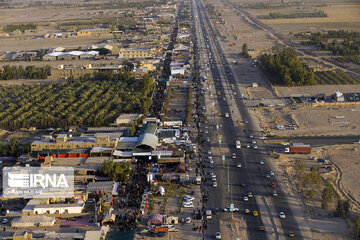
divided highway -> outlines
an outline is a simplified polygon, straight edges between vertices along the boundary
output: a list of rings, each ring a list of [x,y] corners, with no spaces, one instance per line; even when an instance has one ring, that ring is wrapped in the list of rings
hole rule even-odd
[[[249,239],[267,239],[267,234],[258,228],[263,225],[261,217],[256,217],[251,214],[245,215],[242,210],[246,209],[259,211],[259,201],[270,195],[274,190],[265,176],[270,169],[264,158],[264,154],[261,149],[248,148],[236,149],[235,142],[238,138],[244,143],[250,140],[248,136],[253,133],[254,125],[243,102],[239,97],[241,93],[237,87],[235,78],[223,52],[214,30],[210,22],[203,3],[199,1],[191,0],[193,10],[200,55],[202,59],[202,69],[207,68],[211,71],[211,79],[210,86],[215,93],[221,92],[219,97],[206,91],[200,106],[207,106],[209,133],[210,143],[205,143],[203,156],[207,159],[207,151],[216,149],[216,152],[212,151],[214,162],[214,168],[206,171],[212,170],[217,177],[218,187],[212,187],[211,181],[207,174],[208,182],[206,186],[209,196],[207,208],[212,209],[228,207],[232,201],[240,211],[233,214],[238,219],[244,217],[247,225]],[[297,239],[302,239],[300,230],[285,196],[281,189],[276,188],[279,198],[270,198],[271,207],[277,211],[276,217],[279,212],[285,212],[287,219],[281,219],[281,226],[274,226],[275,239],[284,239],[290,231],[294,232]],[[208,227],[204,234],[206,239],[214,238],[216,232],[220,231],[220,220],[229,219],[231,213],[221,213],[208,222]],[[250,191],[256,196],[261,198],[250,198],[248,202],[244,202],[240,199]],[[235,123],[240,120],[248,122],[242,127]],[[222,153],[226,155],[225,165],[221,159]],[[220,151],[218,139],[222,135],[222,141]],[[232,153],[236,153],[237,158],[235,160],[231,158]],[[216,130],[212,127],[216,125],[223,126]],[[243,168],[236,168],[237,163],[241,163]],[[227,191],[228,178],[231,191]],[[211,114],[209,109],[215,109],[215,113]],[[224,117],[225,113],[229,113],[229,118]],[[260,165],[260,161],[264,161],[265,165]],[[219,111],[221,118],[216,114]],[[238,114],[240,119],[235,119]],[[276,179],[271,181],[276,183]]]

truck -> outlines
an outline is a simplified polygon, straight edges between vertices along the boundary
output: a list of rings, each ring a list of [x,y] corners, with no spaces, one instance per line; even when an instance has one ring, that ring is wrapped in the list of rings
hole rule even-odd
[[[169,231],[169,227],[167,226],[153,226],[150,231],[152,233],[164,232],[168,232]]]
[[[294,154],[310,154],[311,152],[311,146],[306,144],[300,143],[293,143],[290,147],[286,147],[285,149],[285,153]]]
[[[197,176],[196,179],[196,184],[199,185],[201,184],[201,176]]]
[[[236,140],[236,148],[241,148],[241,144],[240,140]]]

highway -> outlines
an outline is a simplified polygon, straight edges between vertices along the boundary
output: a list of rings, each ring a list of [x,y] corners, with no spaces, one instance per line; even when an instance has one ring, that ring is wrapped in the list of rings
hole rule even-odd
[[[232,201],[241,211],[234,213],[234,218],[245,218],[249,239],[267,239],[267,234],[258,229],[263,223],[261,217],[244,214],[243,209],[255,210],[259,211],[259,205],[258,200],[269,196],[273,189],[270,185],[270,181],[264,177],[270,169],[264,158],[265,151],[261,151],[261,144],[258,143],[260,149],[247,148],[235,149],[236,138],[244,142],[252,141],[247,137],[253,133],[254,125],[243,102],[239,97],[241,93],[233,86],[236,82],[228,63],[209,20],[203,2],[192,0],[192,7],[195,17],[195,25],[200,52],[202,69],[209,68],[212,80],[202,85],[213,89],[205,93],[201,101],[201,106],[206,106],[207,119],[209,132],[204,138],[210,137],[210,143],[205,143],[203,157],[207,159],[207,151],[211,149],[215,168],[206,170],[208,173],[211,169],[217,177],[218,187],[212,187],[210,176],[207,175],[208,182],[206,185],[209,196],[206,208],[211,209],[228,207]],[[301,233],[286,199],[281,189],[276,188],[279,197],[275,199],[270,198],[270,203],[277,213],[285,211],[286,219],[281,219],[281,226],[275,226],[275,239],[283,239],[291,231],[295,232],[296,239],[302,239]],[[214,238],[216,232],[220,231],[220,220],[230,219],[231,213],[220,213],[208,221],[208,227],[204,235],[206,239]],[[248,192],[252,192],[256,196],[261,198],[249,198],[248,202],[240,201]],[[246,120],[247,124],[240,126],[235,123],[241,119]],[[221,159],[222,154],[227,156],[224,164]],[[235,160],[231,158],[231,154],[235,152],[237,157]],[[218,136],[222,136],[222,144],[218,143]],[[238,162],[242,163],[242,168],[235,167]],[[223,126],[217,130],[213,129],[215,125]],[[230,191],[227,191],[228,178],[230,183]],[[229,119],[224,117],[225,113],[230,113]],[[259,161],[264,161],[265,165],[260,165]],[[236,117],[239,112],[240,119]],[[216,95],[220,91],[220,97]],[[276,183],[276,179],[270,180]],[[245,187],[240,186],[245,183]]]

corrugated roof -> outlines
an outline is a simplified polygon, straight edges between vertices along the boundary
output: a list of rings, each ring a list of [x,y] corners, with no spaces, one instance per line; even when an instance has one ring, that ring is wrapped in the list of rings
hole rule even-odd
[[[152,148],[153,150],[156,149],[156,145],[158,144],[158,137],[155,135],[150,133],[146,133],[142,135],[140,135],[139,139],[134,147],[137,148],[141,146],[147,146]]]
[[[142,135],[146,133],[149,133],[154,135],[156,134],[157,126],[155,123],[146,123],[140,130],[140,135]]]

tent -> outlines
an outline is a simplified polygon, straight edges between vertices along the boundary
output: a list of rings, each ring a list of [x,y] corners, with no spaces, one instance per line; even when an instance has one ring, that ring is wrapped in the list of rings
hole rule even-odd
[[[148,226],[153,225],[161,225],[163,222],[163,215],[159,214],[154,214],[150,216],[148,222],[147,220],[147,224]]]

